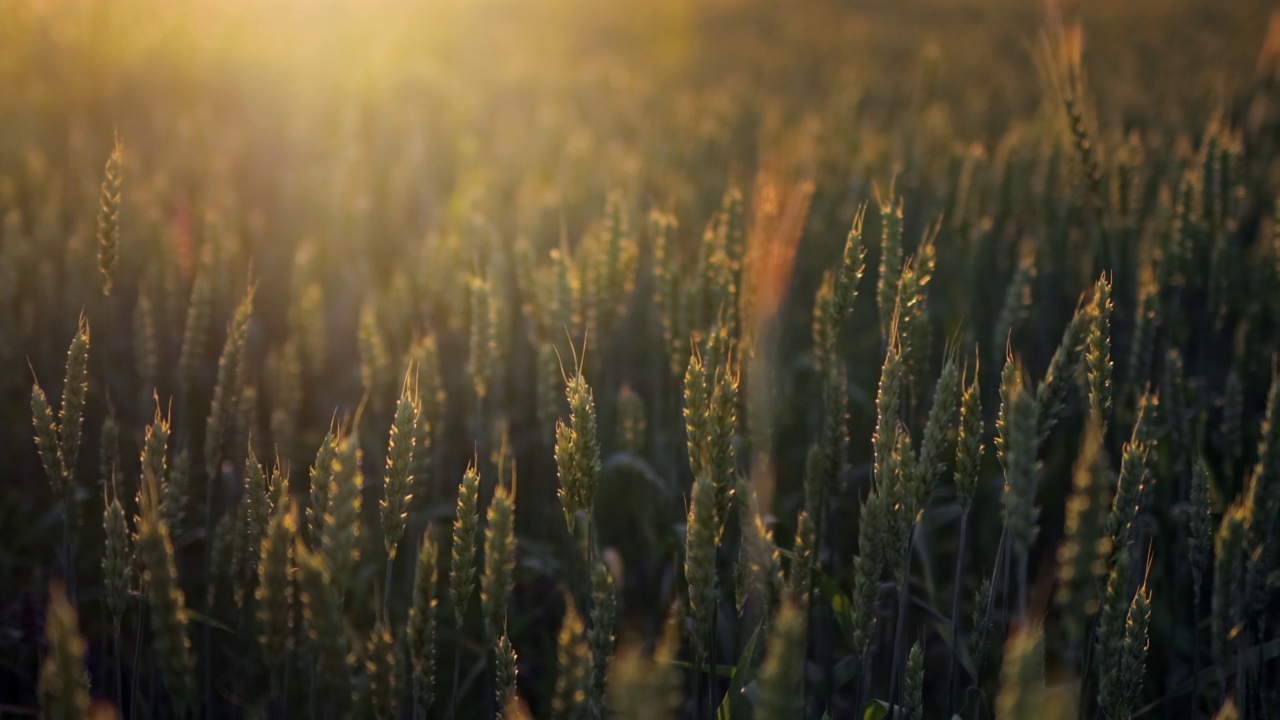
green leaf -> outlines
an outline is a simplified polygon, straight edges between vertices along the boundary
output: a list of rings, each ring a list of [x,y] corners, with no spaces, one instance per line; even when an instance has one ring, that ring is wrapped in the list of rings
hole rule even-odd
[[[234,632],[231,628],[197,611],[187,608],[188,619],[192,622],[203,624],[218,630],[230,633]]]
[[[890,713],[890,705],[884,701],[876,700],[870,700],[865,707],[863,716],[863,720],[883,720],[889,717]]]
[[[853,636],[853,612],[849,596],[842,591],[836,581],[829,575],[815,568],[813,575],[815,586],[829,599],[833,613],[846,640]]]
[[[756,645],[764,623],[762,623],[756,627],[741,654],[736,667],[733,671],[729,688],[718,707],[716,713],[717,720],[731,720],[733,716],[733,710],[737,707],[751,671],[751,665]]]

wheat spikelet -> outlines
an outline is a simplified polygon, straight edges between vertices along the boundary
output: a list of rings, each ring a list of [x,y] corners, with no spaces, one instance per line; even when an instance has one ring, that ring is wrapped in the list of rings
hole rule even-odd
[[[497,704],[500,709],[499,718],[507,717],[505,710],[508,705],[513,699],[518,700],[518,691],[517,687],[518,671],[517,665],[518,659],[516,652],[507,636],[503,634],[497,641],[494,648],[496,665],[495,690]]]
[[[906,717],[910,720],[922,720],[924,707],[923,699],[924,681],[923,653],[920,643],[916,642],[912,646],[908,655],[905,678],[904,697],[904,705],[906,712]]]
[[[784,601],[769,628],[768,646],[760,671],[760,700],[756,708],[756,717],[766,720],[782,720],[801,716],[800,692],[803,679],[805,639],[805,617],[802,608],[789,601]]]
[[[121,473],[119,429],[113,412],[109,412],[102,425],[99,441],[99,485],[104,488],[111,482],[112,478]]]
[[[470,598],[475,589],[476,567],[475,554],[479,539],[479,516],[477,506],[480,481],[478,472],[474,465],[469,465],[464,473],[458,492],[455,518],[453,524],[449,578],[449,591],[453,604],[456,626],[462,628],[465,611]]]
[[[411,669],[415,718],[425,717],[434,700],[435,634],[437,599],[437,570],[439,561],[438,548],[431,538],[431,527],[424,533],[416,564],[416,569],[413,586],[413,596],[406,629],[407,641]]]
[[[715,491],[716,530],[717,542],[723,533],[732,503],[737,476],[736,455],[732,441],[736,434],[739,378],[732,357],[726,356],[721,367],[717,368],[713,374],[707,422],[711,433],[709,440],[708,459]],[[720,342],[725,342],[722,334]]]
[[[271,404],[269,427],[275,445],[287,453],[295,445],[298,415],[303,401],[303,372],[301,350],[298,342],[293,338],[288,338],[282,346],[270,354],[267,361]]]
[[[237,512],[243,517],[239,525],[244,535],[234,545],[235,586],[235,598],[237,606],[242,606],[259,574],[261,551],[272,523],[274,511],[267,475],[250,447],[247,456],[244,478],[244,487]]]
[[[244,388],[244,372],[242,368],[249,324],[253,310],[254,287],[250,286],[238,307],[230,324],[220,359],[206,429],[204,452],[206,467],[206,477],[211,479],[216,477],[223,458],[223,444],[233,420],[233,414]]]
[[[1189,565],[1192,573],[1195,604],[1199,606],[1203,577],[1208,568],[1212,550],[1213,534],[1209,471],[1203,456],[1198,456],[1195,461],[1192,475],[1188,514],[1188,537]]]
[[[671,245],[675,240],[678,224],[674,216],[654,211],[649,216],[649,235],[653,244],[653,264],[654,304],[659,315],[664,347],[667,353],[669,370],[673,377],[678,377],[687,365],[688,338],[692,330],[687,313],[686,294],[680,283],[679,270]]]
[[[1128,593],[1130,578],[1131,555],[1126,549],[1113,555],[1099,614],[1095,635],[1095,648],[1094,655],[1097,659],[1097,676],[1099,680],[1115,673],[1124,637],[1126,618],[1131,599]]]
[[[575,532],[578,513],[584,513],[589,522],[593,510],[601,465],[595,406],[591,389],[580,373],[567,382],[566,394],[570,409],[570,423],[557,422],[555,458],[560,485],[558,493],[566,522],[571,534]]]
[[[797,515],[795,541],[787,588],[790,595],[798,603],[807,605],[811,599],[814,566],[816,562],[816,530],[813,519],[807,510],[801,509]]]
[[[1112,537],[1106,530],[1107,499],[1111,473],[1103,447],[1101,421],[1094,417],[1086,428],[1075,465],[1072,489],[1067,501],[1064,525],[1064,539],[1058,550],[1058,587],[1056,602],[1064,611],[1064,619],[1072,642],[1078,642],[1087,621],[1097,610],[1097,599],[1094,594],[1100,578],[1105,576],[1112,547]]]
[[[1084,360],[1088,378],[1090,411],[1105,423],[1109,417],[1112,401],[1112,374],[1110,330],[1110,320],[1112,312],[1111,285],[1105,274],[1095,285],[1094,298],[1091,310],[1092,322],[1087,332]]]
[[[644,401],[629,385],[624,384],[619,390],[617,403],[618,421],[618,429],[617,434],[619,447],[625,451],[638,455],[642,454],[645,448],[647,424],[646,419]]]
[[[835,362],[825,366],[825,378],[822,384],[822,423],[820,442],[811,448],[806,469],[805,498],[806,507],[815,514],[825,505],[826,500],[839,492],[841,479],[848,466],[848,452],[849,448],[847,375],[842,363]]]
[[[496,378],[498,353],[497,340],[497,302],[493,297],[493,290],[489,280],[474,276],[469,283],[471,325],[468,367],[475,395],[482,399],[486,397]]]
[[[873,467],[874,487],[878,489],[889,487],[891,480],[891,456],[897,444],[898,418],[904,373],[905,369],[900,347],[895,336],[891,336],[885,355],[878,388],[876,402],[877,419],[872,441],[873,447]]]
[[[995,704],[995,719],[1000,720],[1027,720],[1038,717],[1043,710],[1043,698],[1045,694],[1044,657],[1044,637],[1042,629],[1029,627],[1016,630],[1006,644],[1000,676],[1000,687]]]
[[[1036,260],[1036,244],[1025,239],[1018,243],[1018,263],[1006,289],[1002,305],[993,328],[992,343],[997,346],[1005,345],[1015,330],[1019,329],[1026,321],[1033,304],[1032,290],[1038,271]]]
[[[98,258],[104,296],[109,296],[112,288],[115,268],[118,262],[119,224],[119,214],[121,202],[121,189],[123,178],[123,147],[117,132],[112,151],[105,165],[98,219]]]
[[[367,680],[364,701],[357,706],[364,712],[369,712],[368,716],[377,720],[392,720],[397,717],[399,693],[399,679],[397,655],[394,640],[389,630],[383,622],[379,621],[371,630],[363,649],[363,665]]]
[[[1083,354],[1082,347],[1093,326],[1088,308],[1078,308],[1065,330],[1044,377],[1036,392],[1039,435],[1039,442],[1043,444],[1061,417],[1065,405],[1066,393],[1080,365]]]
[[[1038,533],[1039,510],[1035,503],[1037,479],[1036,452],[1037,441],[1036,426],[1036,404],[1023,383],[1021,369],[1011,357],[1002,372],[1001,393],[1002,400],[997,443],[1005,468],[1004,519],[1016,551],[1023,559],[1028,555]]]
[[[289,336],[298,339],[301,344],[301,356],[305,373],[311,377],[318,375],[325,365],[328,336],[325,323],[324,292],[318,284],[312,283],[306,285],[300,292],[296,291],[288,310],[288,318]]]
[[[389,434],[383,497],[379,506],[383,529],[385,547],[389,560],[393,560],[404,531],[409,506],[413,499],[411,471],[420,410],[417,404],[416,395],[409,383],[412,370],[405,377],[405,384],[397,404],[394,418]]]
[[[1132,716],[1140,701],[1148,646],[1148,635],[1150,616],[1150,593],[1144,584],[1133,597],[1127,610],[1123,636],[1118,648],[1120,655],[1114,660],[1114,672],[1101,677],[1099,683],[1099,704],[1108,718],[1127,720]]]
[[[675,717],[680,704],[681,673],[673,666],[679,647],[679,605],[672,608],[659,636],[651,658],[646,658],[637,645],[628,643],[621,648],[610,666],[607,694],[608,709],[621,720],[668,720]]]
[[[418,414],[413,455],[413,479],[419,483],[424,482],[432,468],[432,451],[440,445],[441,434],[445,426],[446,392],[441,374],[439,352],[435,336],[428,334],[419,339],[410,350],[410,364],[415,369],[414,376]]]
[[[972,380],[964,390],[960,403],[960,417],[957,441],[957,451],[955,481],[957,500],[962,510],[971,509],[976,492],[984,447],[983,443],[984,425],[981,404],[981,396],[979,384],[979,369],[975,363]]]
[[[300,619],[308,641],[308,655],[315,664],[316,676],[323,686],[332,689],[331,697],[341,699],[349,694],[345,692],[348,676],[346,667],[347,637],[342,612],[342,599],[332,581],[332,577],[322,554],[312,551],[295,535],[294,556],[297,572],[297,589],[300,608]]]
[[[574,605],[571,597],[566,596],[566,611],[557,637],[556,654],[557,675],[551,706],[552,717],[558,720],[586,720],[589,716],[588,692],[590,688],[592,656],[586,640],[584,624]]]
[[[57,423],[44,392],[37,381],[32,385],[31,403],[36,445],[44,469],[59,502],[65,503],[69,490],[64,467],[64,460],[58,438]]]
[[[513,577],[516,545],[514,530],[515,501],[513,491],[503,483],[496,487],[487,511],[487,522],[484,539],[484,571],[481,578],[481,591],[480,596],[487,635],[491,642],[497,643],[500,636],[505,636],[507,612],[514,583]]]
[[[607,667],[615,647],[615,629],[617,610],[617,594],[614,577],[604,559],[597,559],[591,571],[591,607],[589,615],[591,625],[587,633],[587,639],[591,654],[591,676],[589,698],[592,706],[599,713],[603,712]]]
[[[1221,661],[1230,658],[1240,639],[1244,620],[1246,580],[1248,561],[1247,534],[1251,510],[1243,503],[1238,501],[1225,512],[1215,538],[1213,585],[1211,619],[1214,653]]]
[[[743,613],[749,601],[760,603],[764,618],[770,616],[782,593],[783,579],[780,554],[774,542],[772,529],[767,525],[760,513],[759,503],[754,487],[744,478],[740,477],[738,490],[735,494],[738,500],[742,538],[740,545],[740,556],[737,568],[739,579],[737,597],[738,613]]]
[[[836,323],[837,312],[835,290],[836,274],[829,270],[824,275],[815,296],[811,331],[815,364],[820,371],[836,358],[836,343],[839,327]]]
[[[179,586],[173,546],[161,513],[158,480],[144,467],[144,492],[137,532],[136,548],[142,569],[142,581],[151,615],[151,625],[154,629],[152,647],[177,715],[185,715],[196,698],[195,663],[188,631],[189,617],[183,592]]]
[[[85,667],[85,642],[80,634],[76,610],[68,601],[62,585],[54,580],[50,585],[50,596],[45,625],[45,635],[48,645],[48,652],[41,665],[37,689],[39,700],[39,717],[43,720],[80,720],[89,716],[89,676]]]
[[[138,385],[141,389],[140,412],[150,402],[158,381],[160,360],[155,316],[155,312],[146,285],[139,290],[132,318],[133,348]]]
[[[213,301],[213,275],[216,271],[218,247],[217,222],[210,216],[205,223],[205,237],[201,250],[200,260],[191,289],[176,372],[181,397],[184,402],[189,400],[197,381],[198,364],[203,362],[209,331]]]
[[[928,287],[933,275],[936,259],[934,240],[939,227],[936,223],[928,229],[910,263],[903,267],[897,290],[897,299],[893,317],[897,321],[890,326],[896,331],[902,354],[907,364],[906,374],[908,378],[922,378],[930,357],[932,332],[928,311]]]
[[[715,557],[717,545],[715,515],[715,489],[709,476],[704,474],[698,477],[694,484],[688,512],[685,566],[685,578],[688,586],[690,615],[693,619],[694,643],[700,655],[705,654],[711,631],[715,600],[718,593],[715,565]]]
[[[88,320],[81,314],[77,331],[68,350],[62,396],[57,426],[57,431],[68,489],[73,489],[81,439],[85,400],[88,388],[88,358],[90,339]]]
[[[841,263],[834,277],[834,298],[833,309],[836,328],[842,325],[848,318],[853,308],[861,278],[865,270],[865,257],[866,251],[862,236],[867,204],[863,201],[855,212],[843,250]]]
[[[104,540],[103,545],[102,568],[107,607],[113,622],[113,626],[118,629],[129,600],[133,569],[133,553],[126,514],[117,494],[116,477],[114,473],[104,487],[103,494],[104,503],[103,520]]]
[[[1121,469],[1111,510],[1107,520],[1107,530],[1116,548],[1127,548],[1134,532],[1133,526],[1143,503],[1143,497],[1149,489],[1150,473],[1148,468],[1150,448],[1143,438],[1147,421],[1147,405],[1145,401],[1139,403],[1137,416],[1131,438],[1122,448]]]
[[[296,518],[293,506],[281,504],[273,513],[268,530],[262,538],[257,566],[258,581],[255,595],[257,602],[257,620],[261,632],[259,639],[266,663],[275,674],[291,649],[293,637],[294,555],[296,540]]]
[[[879,211],[882,230],[880,246],[880,263],[877,287],[881,335],[886,341],[893,336],[892,330],[893,318],[898,292],[898,284],[902,271],[903,258],[902,239],[903,229],[902,225],[903,215],[901,199],[894,195],[891,187],[890,200],[879,202]]]
[[[360,360],[360,373],[363,390],[370,399],[371,406],[378,415],[391,392],[391,380],[392,365],[383,331],[379,324],[378,311],[371,298],[362,305],[357,330],[357,343]]]
[[[340,597],[344,596],[360,558],[361,515],[363,476],[360,467],[361,454],[358,436],[353,432],[338,439],[329,485],[328,502],[320,535],[319,547],[331,574],[331,580]]]
[[[331,486],[334,478],[334,464],[337,459],[338,445],[338,438],[332,428],[322,441],[310,471],[310,501],[307,511],[307,520],[308,530],[313,542],[318,541],[323,532],[325,517],[329,510]]]
[[[985,578],[980,585],[974,596],[972,619],[972,628],[970,640],[971,653],[975,663],[975,677],[979,679],[983,678],[987,659],[990,653],[994,627],[994,619],[990,611],[992,594],[992,583],[990,578]]]
[[[712,431],[709,418],[711,399],[711,389],[707,376],[707,370],[699,353],[693,352],[690,356],[684,377],[683,394],[683,415],[687,440],[687,449],[690,466],[695,475],[710,473],[710,456],[709,441]]]
[[[939,475],[946,470],[946,459],[950,434],[955,426],[960,394],[960,371],[954,352],[949,351],[936,384],[933,404],[930,409],[921,441],[917,470],[919,474],[920,495],[917,501],[922,507],[932,493]]]

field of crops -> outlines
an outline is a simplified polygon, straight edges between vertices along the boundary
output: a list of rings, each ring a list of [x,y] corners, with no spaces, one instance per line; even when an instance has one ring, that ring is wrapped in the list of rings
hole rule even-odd
[[[1280,19],[1263,0],[805,0],[0,0],[0,718],[275,718],[664,720],[1280,718]]]

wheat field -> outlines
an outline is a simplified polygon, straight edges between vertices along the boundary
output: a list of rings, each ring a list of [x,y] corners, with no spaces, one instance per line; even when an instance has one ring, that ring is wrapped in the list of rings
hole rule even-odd
[[[806,0],[421,0],[1,0],[0,33],[0,718],[280,718],[648,720],[1280,718],[1280,10],[1261,0]]]

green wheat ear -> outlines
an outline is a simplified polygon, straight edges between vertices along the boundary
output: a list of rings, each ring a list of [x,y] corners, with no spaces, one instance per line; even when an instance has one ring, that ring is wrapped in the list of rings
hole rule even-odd
[[[610,666],[608,678],[607,699],[608,710],[620,720],[668,720],[675,717],[680,705],[681,674],[675,663],[680,641],[680,627],[679,604],[674,604],[657,639],[652,656],[646,657],[638,643],[629,642],[620,647]]]
[[[592,391],[579,371],[567,382],[566,393],[570,410],[570,423],[558,421],[556,431],[555,460],[560,483],[559,496],[567,526],[572,534],[577,534],[577,517],[581,512],[589,520],[593,512],[601,465],[595,406]]]
[[[160,492],[158,480],[144,466],[143,475],[143,501],[138,524],[136,548],[142,569],[142,579],[154,631],[152,646],[176,713],[184,716],[194,703],[197,691],[195,676],[195,661],[189,634],[189,615],[184,594],[179,585],[174,549],[160,509]]]
[[[553,717],[563,720],[586,720],[589,716],[588,696],[591,680],[592,657],[587,642],[583,620],[577,611],[571,597],[567,595],[565,615],[557,637],[556,656],[557,675],[551,705]]]
[[[349,681],[346,660],[348,646],[345,623],[342,612],[342,600],[332,582],[332,576],[321,553],[311,551],[301,539],[295,536],[294,556],[297,569],[298,591],[301,618],[308,643],[308,657],[315,662],[316,677],[323,686],[329,688],[328,697],[344,704],[349,695],[345,686]]]
[[[617,611],[617,590],[612,573],[597,548],[597,560],[591,570],[591,606],[589,617],[591,624],[587,637],[592,662],[589,698],[592,706],[599,713],[603,713],[607,667],[615,649],[615,631]]]
[[[413,588],[413,597],[406,628],[408,649],[412,676],[412,687],[415,718],[425,718],[434,701],[435,637],[439,557],[438,548],[431,538],[432,528],[428,527],[423,536],[417,560]]]
[[[1103,447],[1101,421],[1095,417],[1086,428],[1079,455],[1076,460],[1072,486],[1065,512],[1064,540],[1058,551],[1058,589],[1056,601],[1064,611],[1064,618],[1071,642],[1078,642],[1090,617],[1096,612],[1098,601],[1095,595],[1100,579],[1107,574],[1107,559],[1111,556],[1112,540],[1106,528],[1108,486],[1111,480],[1111,471]]]
[[[1135,594],[1127,609],[1123,633],[1118,646],[1119,655],[1114,659],[1112,667],[1113,671],[1099,679],[1099,703],[1108,717],[1129,718],[1138,707],[1145,673],[1148,648],[1150,613],[1150,593],[1145,584]]]
[[[624,384],[619,390],[617,403],[618,417],[618,429],[617,434],[619,447],[624,451],[639,455],[643,454],[646,444],[646,432],[647,428],[646,411],[643,399],[628,385]]]
[[[101,200],[98,219],[98,254],[103,294],[110,295],[113,283],[115,270],[118,260],[119,226],[119,214],[121,202],[121,189],[123,178],[123,147],[118,132],[114,139],[113,149],[106,163],[101,191]]]
[[[768,646],[760,671],[760,698],[756,710],[756,717],[762,720],[785,720],[801,716],[801,688],[803,680],[805,640],[805,614],[801,607],[786,599],[781,605],[770,627]]]
[[[499,708],[499,718],[506,718],[505,710],[509,703],[518,699],[517,681],[518,677],[518,656],[508,637],[504,634],[499,638],[494,647],[496,669],[495,678],[495,698]]]
[[[133,549],[126,514],[118,497],[116,479],[114,474],[103,490],[104,507],[103,516],[104,536],[102,566],[107,607],[114,627],[118,630],[129,601],[133,577]]]
[[[411,469],[418,431],[418,423],[421,412],[418,402],[416,390],[410,385],[414,369],[410,368],[406,375],[389,434],[383,497],[379,506],[384,536],[384,545],[389,560],[394,560],[401,539],[404,533],[407,514],[413,498]]]
[[[45,628],[48,650],[41,666],[37,688],[40,717],[52,720],[81,720],[89,716],[90,699],[89,692],[89,676],[84,663],[85,642],[80,634],[76,610],[70,603],[60,582],[56,581],[50,583],[49,600]]]
[[[685,566],[685,578],[688,586],[690,615],[693,620],[694,644],[700,658],[706,653],[708,642],[711,636],[715,601],[718,593],[715,560],[717,546],[715,514],[715,489],[710,477],[704,474],[697,478],[694,484],[688,515]]]
[[[64,511],[70,512],[69,503],[76,499],[76,465],[84,420],[84,397],[88,392],[88,321],[82,314],[76,333],[67,349],[67,367],[63,380],[63,400],[56,419],[38,379],[33,381],[31,391],[31,415],[36,428],[36,446],[55,495],[64,506]]]
[[[399,693],[398,655],[392,633],[383,622],[379,621],[372,628],[363,648],[363,663],[367,681],[363,701],[359,706],[363,712],[370,712],[369,716],[377,720],[392,720],[397,717]]]
[[[449,590],[454,609],[456,627],[462,628],[467,605],[475,589],[476,567],[475,556],[479,538],[479,523],[478,500],[480,477],[474,465],[469,465],[464,474],[458,490],[456,513],[453,525],[449,579]]]
[[[491,643],[497,644],[500,637],[506,637],[507,613],[514,584],[515,553],[516,545],[514,530],[515,498],[512,489],[503,483],[495,488],[487,513],[487,525],[484,535],[484,569],[481,579],[480,597],[486,634]]]
[[[898,294],[898,282],[902,273],[903,255],[902,241],[903,227],[902,200],[896,196],[891,187],[889,200],[880,202],[879,211],[882,230],[880,248],[880,265],[877,283],[877,292],[881,333],[884,340],[892,337],[892,321]]]
[[[206,476],[210,487],[218,474],[224,455],[224,443],[233,423],[235,410],[245,386],[244,358],[249,324],[252,317],[255,287],[251,285],[237,308],[230,324],[219,362],[206,428],[204,451],[206,466]]]
[[[262,542],[257,566],[258,580],[256,591],[258,625],[261,630],[260,640],[264,659],[274,674],[292,647],[295,576],[294,557],[296,534],[296,518],[293,506],[281,504],[275,511]]]
[[[908,720],[922,720],[923,714],[924,669],[923,664],[923,653],[921,645],[918,641],[912,645],[908,656],[904,692],[904,703]]]
[[[995,719],[1000,720],[1025,720],[1029,718],[1039,717],[1044,708],[1043,699],[1045,694],[1044,631],[1037,627],[1025,627],[1014,631],[1006,644],[1000,678],[1000,687],[995,706]]]
[[[361,514],[363,490],[363,475],[360,468],[361,454],[358,437],[353,430],[337,441],[329,484],[327,509],[324,515],[319,546],[331,573],[331,579],[340,597],[344,596],[361,558]]]

